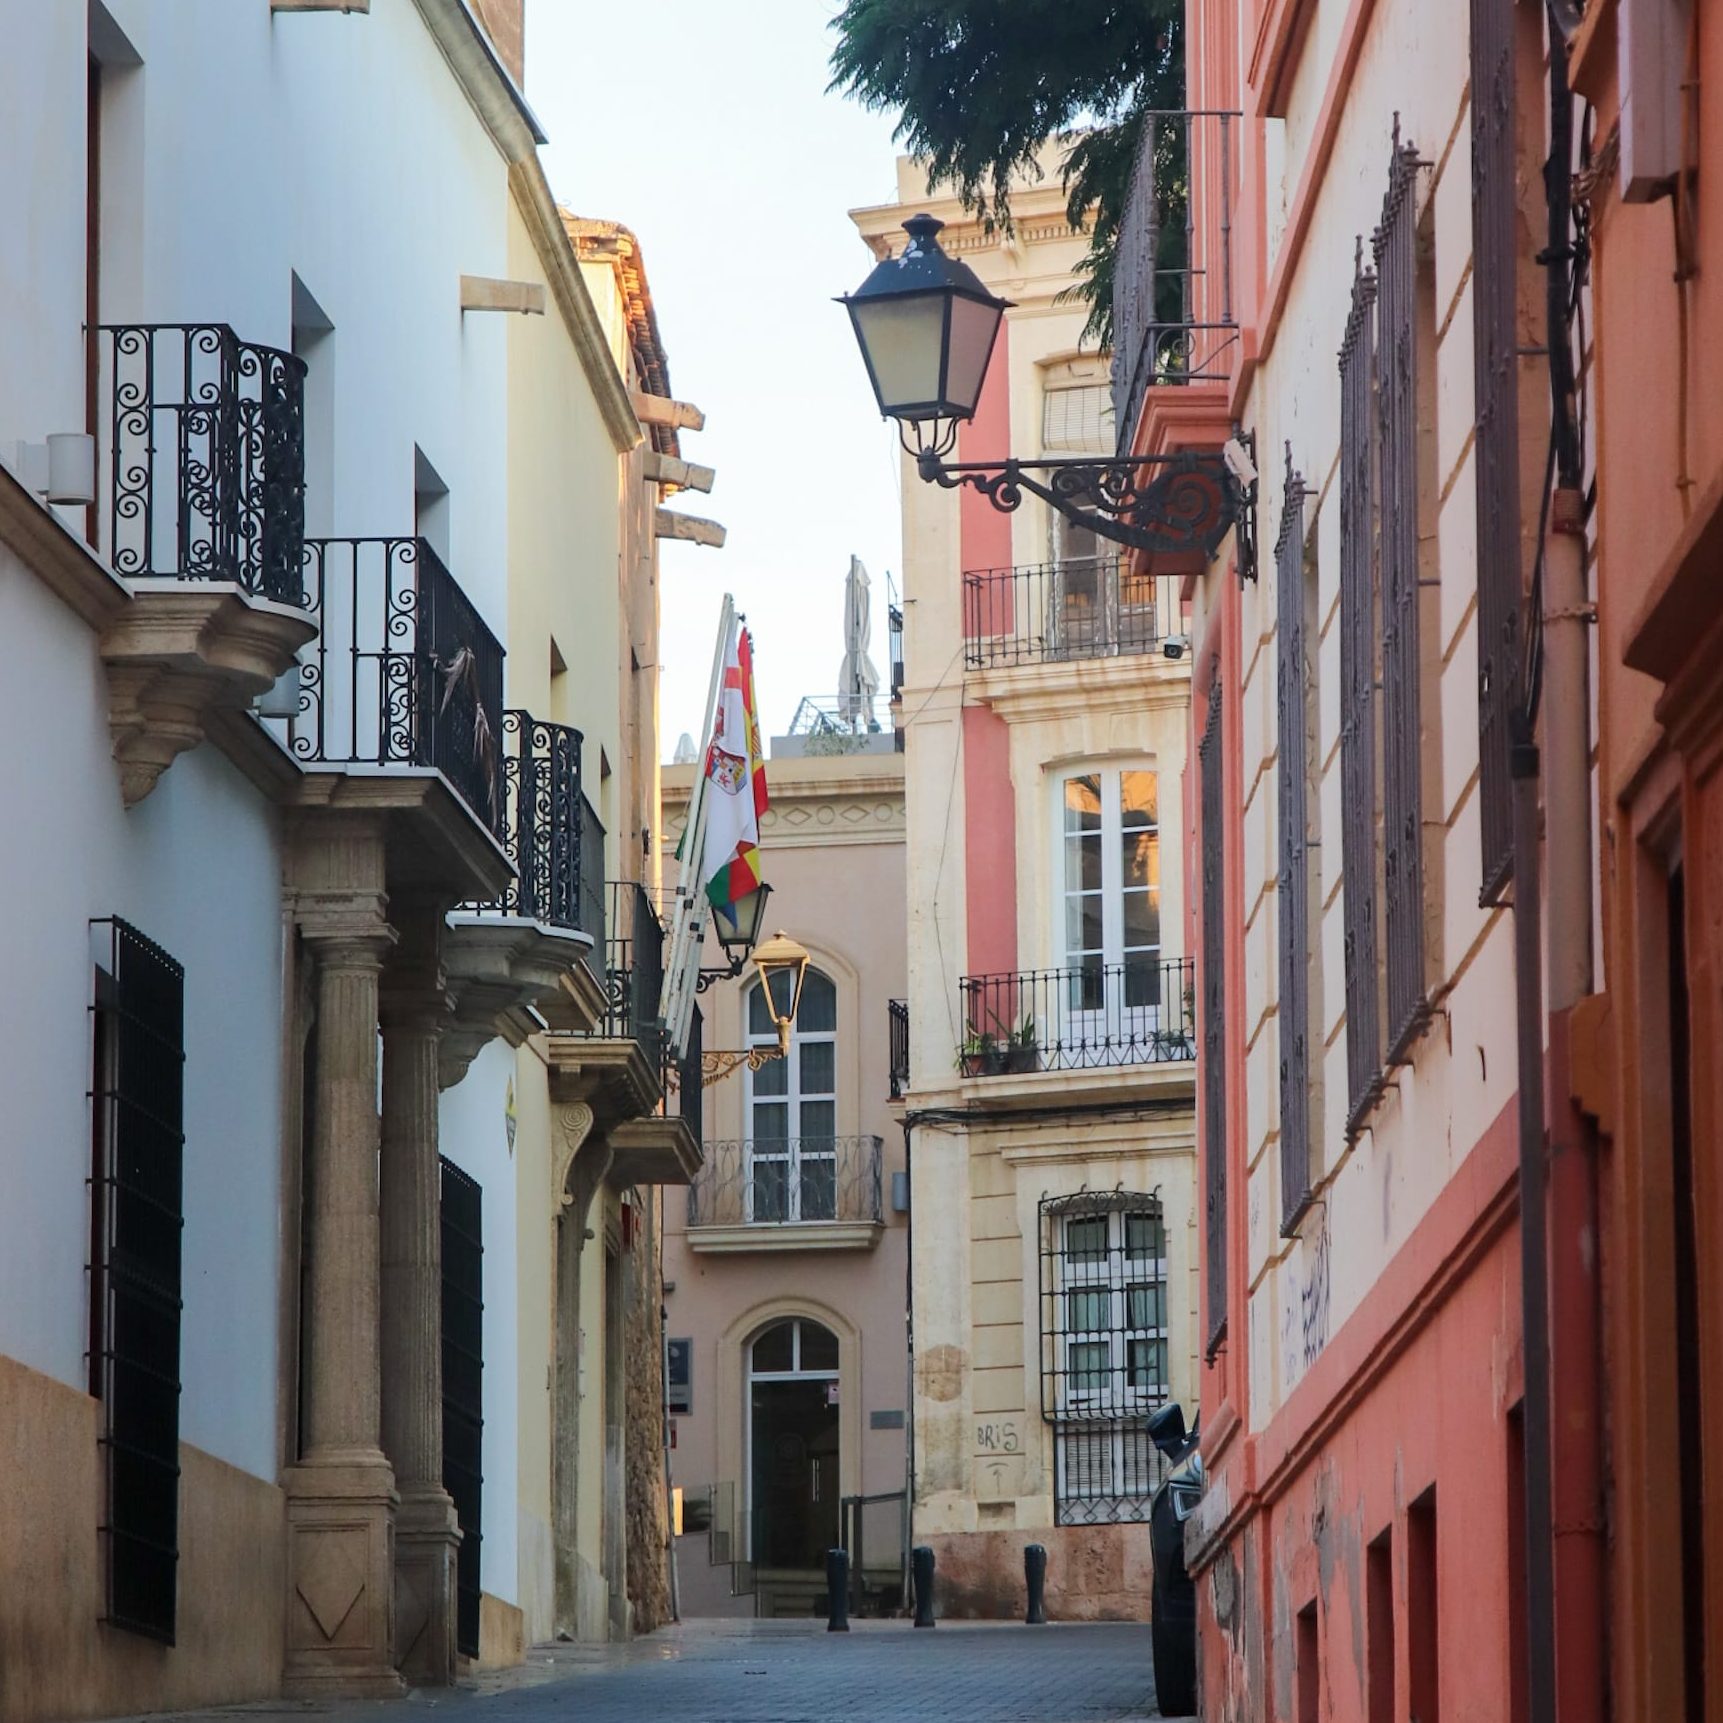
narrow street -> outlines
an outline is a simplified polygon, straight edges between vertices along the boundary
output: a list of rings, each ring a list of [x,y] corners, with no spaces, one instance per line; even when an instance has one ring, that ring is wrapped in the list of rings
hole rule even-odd
[[[829,1635],[818,1621],[695,1621],[623,1645],[534,1647],[524,1666],[479,1678],[450,1694],[419,1690],[401,1701],[328,1705],[283,1702],[154,1718],[149,1723],[239,1723],[258,1718],[310,1717],[385,1723],[526,1723],[565,1718],[584,1723],[639,1723],[672,1716],[680,1723],[835,1723],[850,1718],[875,1723],[1115,1723],[1157,1717],[1145,1624],[1057,1624],[1035,1629],[1007,1623],[942,1623],[936,1630],[917,1632],[904,1621],[858,1623],[849,1635]]]

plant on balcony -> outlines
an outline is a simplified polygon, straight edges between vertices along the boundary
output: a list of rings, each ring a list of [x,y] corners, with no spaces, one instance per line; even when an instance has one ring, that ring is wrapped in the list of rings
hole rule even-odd
[[[958,1067],[962,1076],[969,1077],[1001,1074],[1006,1068],[1007,1047],[993,1031],[971,1032],[964,1040],[958,1059]]]
[[[1042,1062],[1040,1042],[1035,1017],[1027,1013],[1011,1032],[1005,1046],[1004,1070],[1014,1075],[1040,1071]]]

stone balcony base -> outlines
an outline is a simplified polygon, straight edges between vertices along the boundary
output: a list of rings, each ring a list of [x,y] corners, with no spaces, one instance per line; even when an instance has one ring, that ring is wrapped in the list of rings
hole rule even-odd
[[[450,914],[443,932],[442,959],[455,1010],[441,1038],[438,1085],[445,1090],[461,1080],[479,1050],[499,1035],[518,1047],[545,1022],[556,1028],[591,1029],[602,1017],[603,995],[584,960],[592,947],[591,935],[521,918],[474,912]]]
[[[686,1236],[689,1249],[698,1254],[726,1254],[874,1249],[884,1231],[882,1222],[805,1221],[797,1222],[723,1224],[690,1226]]]
[[[99,648],[108,670],[111,727],[125,805],[134,806],[147,795],[173,760],[205,739],[207,716],[216,710],[242,708],[275,684],[292,665],[299,648],[316,636],[317,626],[304,610],[250,596],[230,583],[146,579],[133,583],[133,601],[103,629]]]

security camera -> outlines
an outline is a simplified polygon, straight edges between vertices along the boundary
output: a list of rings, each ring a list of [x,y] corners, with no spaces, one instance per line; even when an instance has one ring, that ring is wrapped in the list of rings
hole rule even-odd
[[[1228,439],[1223,449],[1223,457],[1228,468],[1241,485],[1247,488],[1256,483],[1258,476],[1257,469],[1247,449],[1240,439],[1234,437]]]
[[[1187,641],[1182,637],[1170,637],[1162,641],[1161,651],[1166,659],[1176,661],[1183,657],[1187,649]]]

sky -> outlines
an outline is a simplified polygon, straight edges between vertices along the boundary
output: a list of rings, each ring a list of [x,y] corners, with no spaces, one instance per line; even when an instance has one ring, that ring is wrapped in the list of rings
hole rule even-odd
[[[886,573],[900,565],[899,469],[895,435],[880,419],[838,294],[858,286],[872,262],[846,211],[895,199],[893,120],[826,91],[834,0],[642,0],[599,7],[584,0],[527,0],[527,97],[550,140],[542,155],[555,196],[580,215],[621,221],[639,237],[676,397],[704,410],[706,430],[681,436],[683,458],[717,469],[712,493],[681,492],[668,506],[719,521],[729,533],[721,551],[668,540],[662,544],[661,740],[666,760],[683,730],[699,738],[723,593],[731,591],[753,634],[761,723],[767,735],[783,734],[802,695],[835,695],[843,649],[843,588],[851,554],[860,556],[872,579],[872,661],[886,678]]]

